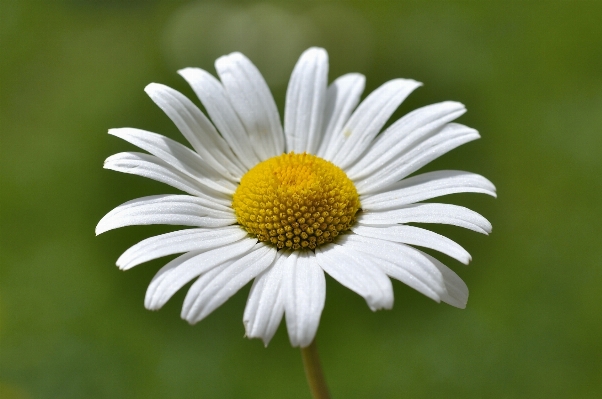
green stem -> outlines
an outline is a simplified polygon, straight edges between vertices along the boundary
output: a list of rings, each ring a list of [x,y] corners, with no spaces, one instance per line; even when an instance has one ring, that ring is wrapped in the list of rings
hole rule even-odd
[[[301,352],[306,376],[313,399],[329,399],[330,397],[320,362],[319,356],[315,340],[308,346],[301,349]]]

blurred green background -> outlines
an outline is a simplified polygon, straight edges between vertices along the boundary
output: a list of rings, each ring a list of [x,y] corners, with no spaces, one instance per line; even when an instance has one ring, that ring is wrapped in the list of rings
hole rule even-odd
[[[317,337],[327,378],[334,398],[602,398],[602,204],[602,2],[461,2],[347,1],[218,2],[85,0],[47,1],[4,0],[0,2],[1,256],[0,279],[0,396],[4,398],[309,398],[298,350],[291,348],[283,325],[267,350],[260,341],[243,339],[242,314],[249,286],[202,322],[192,327],[178,317],[185,291],[179,292],[160,312],[145,311],[142,300],[149,281],[166,260],[157,260],[122,273],[113,264],[125,248],[150,235],[173,229],[163,226],[123,228],[94,238],[94,225],[112,207],[139,196],[173,192],[169,187],[146,179],[102,170],[105,157],[135,148],[105,133],[110,127],[136,127],[158,132],[183,142],[175,127],[142,91],[147,82],[162,82],[194,97],[176,69],[196,65],[213,72],[214,58],[237,49],[247,54],[264,73],[282,110],[288,76],[301,51],[311,45],[323,46],[330,52],[330,79],[353,70],[367,75],[367,93],[389,79],[406,76],[426,83],[401,106],[394,119],[417,107],[445,100],[461,100],[470,111],[458,121],[480,130],[483,139],[454,150],[425,169],[464,169],[485,175],[497,185],[499,199],[470,194],[452,196],[443,200],[467,206],[485,215],[495,227],[490,238],[454,227],[432,226],[469,249],[474,259],[469,268],[439,254],[468,284],[471,294],[466,311],[438,304],[396,282],[394,310],[372,313],[360,297],[329,279],[326,305]]]

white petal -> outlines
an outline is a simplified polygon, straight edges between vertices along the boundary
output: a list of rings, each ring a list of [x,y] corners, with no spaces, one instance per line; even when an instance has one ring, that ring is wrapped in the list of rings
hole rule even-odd
[[[186,97],[177,91],[161,84],[151,83],[144,89],[151,98],[168,116],[178,128],[205,162],[223,176],[237,182],[244,173],[243,169],[230,149],[228,145],[201,111]]]
[[[222,227],[236,223],[236,218],[233,212],[218,211],[203,205],[201,198],[183,195],[157,195],[144,197],[129,201],[117,207],[104,216],[99,222],[96,228],[96,235],[116,228],[133,225],[167,224],[172,225],[180,225],[202,227]]]
[[[406,153],[388,163],[376,172],[364,179],[355,181],[358,191],[362,194],[372,193],[385,188],[414,172],[431,161],[459,146],[480,137],[477,131],[471,128],[461,125],[453,123],[449,123],[442,129],[438,133],[414,147]]]
[[[445,170],[426,173],[414,176],[400,181],[375,194],[368,194],[361,197],[362,209],[367,211],[374,210],[383,210],[394,209],[406,205],[450,194],[466,192],[483,193],[496,197],[496,190],[494,185],[486,178],[477,174],[461,171]]]
[[[354,180],[362,178],[371,174],[393,159],[398,158],[418,143],[423,141],[439,130],[446,124],[454,120],[466,112],[464,104],[449,101],[424,107],[411,112],[400,119],[383,132],[374,142],[365,155],[347,171],[348,176]]]
[[[285,275],[287,257],[282,255],[284,251],[279,251],[276,256],[276,259],[271,267],[267,269],[255,279],[250,292],[245,309],[243,318],[243,322],[245,326],[246,336],[250,338],[261,338],[266,346],[267,346],[277,329],[284,314],[284,304],[285,298],[284,283],[283,279]]]
[[[421,253],[426,257],[435,265],[443,275],[446,291],[447,292],[440,296],[442,301],[458,308],[465,309],[467,302],[469,293],[468,288],[462,279],[454,272],[435,258],[427,254]]]
[[[357,108],[341,132],[336,132],[335,141],[331,149],[334,153],[330,152],[326,155],[326,159],[330,160],[344,170],[354,163],[359,156],[365,151],[393,113],[405,98],[422,83],[407,79],[395,79],[384,84],[371,93]]]
[[[293,347],[305,347],[312,343],[315,336],[325,301],[326,289],[324,272],[318,265],[312,252],[308,251],[294,251],[288,255],[288,260],[286,264],[287,269],[285,273],[286,285],[285,313],[290,342]]]
[[[350,73],[337,78],[327,89],[324,115],[323,122],[323,138],[319,149],[317,155],[324,158],[325,154],[330,152],[331,143],[334,141],[333,137],[340,132],[358,103],[365,86],[365,76],[355,73]]]
[[[233,151],[248,170],[259,163],[259,159],[253,150],[253,145],[249,138],[244,126],[235,111],[227,96],[225,89],[217,79],[207,72],[198,68],[185,68],[178,72],[191,86],[207,111],[213,122],[229,145]]]
[[[395,242],[397,242],[429,248],[439,251],[465,264],[469,263],[471,259],[470,254],[458,244],[448,238],[428,230],[412,226],[402,225],[375,227],[359,225],[355,225],[350,229],[355,233],[362,236],[375,238]]]
[[[284,139],[277,108],[271,93],[263,77],[250,60],[240,53],[236,52],[216,60],[215,66],[228,95],[230,101],[248,133],[254,149],[260,160],[265,160],[284,152]]]
[[[331,244],[327,244],[316,248],[316,260],[323,270],[344,286],[364,297],[371,310],[375,311],[379,309],[388,309],[392,308],[394,299],[392,285],[390,280],[387,276],[374,262],[375,259],[370,255],[363,254],[354,250],[350,246]]]
[[[193,251],[204,251],[220,247],[240,240],[248,235],[240,226],[227,226],[229,227],[206,229],[189,229],[172,232],[148,238],[136,244],[125,251],[117,261],[117,265],[121,270],[126,270],[145,262],[154,259],[169,255]]]
[[[287,152],[293,151],[297,153],[315,153],[320,142],[328,73],[328,56],[325,50],[320,48],[310,48],[303,53],[295,66],[290,79],[286,95],[284,122],[284,128]]]
[[[277,253],[276,249],[261,243],[257,243],[251,252],[233,263],[217,267],[200,276],[198,280],[193,284],[187,293],[181,313],[181,317],[193,324],[203,319],[237,292],[245,285],[273,263]]]
[[[117,129],[110,129],[109,134],[123,139],[156,156],[178,170],[196,179],[202,184],[211,189],[224,194],[233,194],[237,187],[234,183],[224,177],[207,164],[198,154],[186,147],[164,136],[138,129],[130,128],[121,128]]]
[[[434,266],[430,260],[425,257],[423,253],[407,245],[356,235],[349,235],[341,237],[341,244],[348,247],[366,254],[377,259],[376,263],[389,276],[396,279],[413,288],[428,297],[438,302],[446,292],[442,274],[438,268]]]
[[[160,269],[151,282],[147,290],[145,298],[145,308],[152,310],[156,310],[160,308],[181,288],[190,281],[201,274],[225,263],[232,263],[249,252],[256,243],[256,239],[246,238],[236,242],[222,247],[207,251],[197,251],[189,252],[175,259]]]
[[[226,210],[231,204],[231,200],[225,199],[222,195],[214,196],[215,191],[211,190],[188,175],[183,173],[155,156],[143,153],[131,152],[122,152],[109,157],[105,161],[103,168],[111,170],[146,177],[166,184],[191,194],[207,200],[206,205],[218,209]]]
[[[425,223],[448,224],[466,228],[480,233],[487,234],[491,232],[492,227],[489,221],[479,214],[467,208],[448,204],[428,203],[409,205],[399,209],[384,211],[376,211],[364,212],[357,217],[357,222],[366,225],[388,225],[400,223]]]

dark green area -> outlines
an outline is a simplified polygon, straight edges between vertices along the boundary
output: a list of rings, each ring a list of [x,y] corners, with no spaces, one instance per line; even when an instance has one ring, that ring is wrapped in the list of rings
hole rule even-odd
[[[123,273],[113,263],[127,247],[168,227],[129,227],[94,237],[94,225],[112,207],[139,196],[172,192],[169,186],[101,169],[105,157],[134,147],[106,134],[108,128],[130,126],[155,131],[183,141],[173,124],[141,91],[148,82],[163,82],[192,97],[192,91],[175,71],[183,66],[199,66],[211,71],[215,57],[234,50],[244,51],[264,72],[282,109],[287,77],[301,51],[310,45],[326,46],[331,56],[331,78],[355,70],[368,76],[366,94],[390,78],[409,77],[426,83],[396,112],[397,117],[417,107],[444,100],[461,100],[470,111],[459,121],[480,130],[483,139],[464,146],[429,165],[427,169],[460,169],[481,173],[497,184],[499,199],[467,194],[444,199],[473,208],[490,219],[495,229],[489,238],[453,227],[432,227],[467,247],[474,259],[468,268],[440,255],[467,283],[472,293],[465,311],[437,304],[397,282],[394,310],[372,313],[361,298],[329,279],[326,306],[317,336],[328,380],[335,398],[598,398],[602,396],[602,250],[600,243],[602,212],[602,2],[365,2],[234,2],[223,5],[169,1],[0,1],[0,176],[0,396],[4,398],[309,398],[298,350],[291,348],[283,325],[267,350],[260,341],[243,339],[242,317],[248,286],[201,323],[191,327],[178,316],[185,292],[180,292],[157,314],[143,309],[145,286],[166,260],[154,261]]]

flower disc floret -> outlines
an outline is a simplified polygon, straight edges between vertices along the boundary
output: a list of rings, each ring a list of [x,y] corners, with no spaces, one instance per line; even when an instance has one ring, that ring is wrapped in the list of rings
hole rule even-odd
[[[256,165],[243,176],[239,186],[234,194],[232,206],[234,210],[239,224],[248,232],[260,241],[271,243],[278,248],[300,249],[305,248],[313,249],[322,244],[332,242],[339,233],[349,229],[355,220],[355,215],[360,207],[359,196],[353,183],[341,169],[330,162],[308,153],[296,154],[292,152],[271,158]]]

